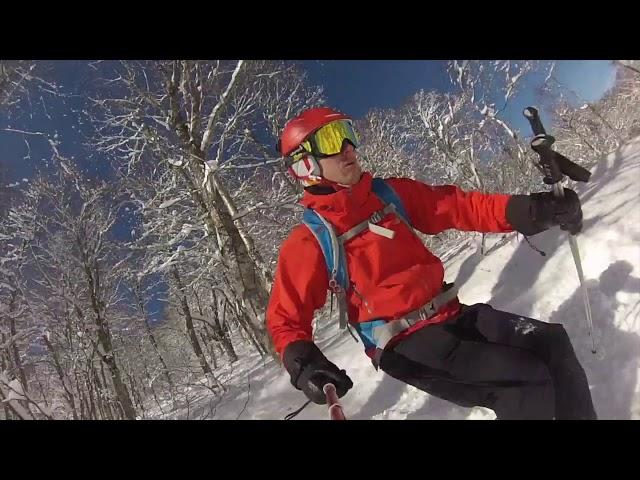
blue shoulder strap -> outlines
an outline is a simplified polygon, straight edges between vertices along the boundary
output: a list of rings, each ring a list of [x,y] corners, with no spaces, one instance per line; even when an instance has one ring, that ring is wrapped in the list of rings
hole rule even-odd
[[[339,243],[333,227],[316,212],[313,209],[305,208],[302,221],[311,231],[314,235],[320,246],[324,256],[329,276],[329,280],[335,279],[342,288],[346,291],[348,284],[348,278],[345,259],[342,253],[342,247]]]
[[[382,178],[374,178],[372,181],[372,191],[386,204],[393,204],[395,207],[397,212],[406,223],[410,225],[409,219],[400,198],[392,187]]]

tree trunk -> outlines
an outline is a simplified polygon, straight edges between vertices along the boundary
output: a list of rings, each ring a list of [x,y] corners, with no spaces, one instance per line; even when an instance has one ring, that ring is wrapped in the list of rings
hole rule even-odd
[[[156,393],[153,383],[150,384],[151,393],[160,411],[164,416],[164,412],[165,413],[162,407],[162,405]],[[148,370],[146,363],[144,365],[145,372],[148,378],[152,378]]]
[[[168,125],[174,130],[186,152],[199,160],[190,162],[189,167],[175,169],[187,184],[192,198],[205,215],[204,220],[212,233],[222,227],[230,239],[236,268],[236,276],[235,288],[243,302],[252,313],[250,319],[258,333],[258,340],[266,351],[272,349],[264,323],[260,319],[266,310],[271,282],[271,271],[262,259],[251,238],[241,227],[241,220],[234,221],[232,217],[237,212],[233,200],[217,177],[215,172],[207,171],[207,152],[211,141],[212,127],[217,113],[225,108],[226,96],[235,82],[235,75],[241,70],[243,63],[239,62],[227,89],[210,115],[201,142],[193,141],[198,132],[190,132],[186,122],[179,121],[181,117],[177,95],[180,87],[175,63],[173,75],[167,79],[166,90],[170,106],[168,113]],[[208,191],[200,187],[208,174]],[[198,119],[195,124],[192,116],[191,128],[200,123]],[[185,69],[182,73],[188,76]]]
[[[216,348],[214,335],[211,332],[211,328],[207,322],[204,327],[206,332],[208,341],[207,340],[207,345],[213,366],[214,370],[218,368],[217,357],[215,350]]]
[[[85,394],[85,389],[82,387],[80,379],[78,378],[78,374],[77,369],[74,369],[74,374],[76,386],[80,403],[80,419],[92,419],[95,412],[91,410],[91,404],[87,401],[87,397]],[[87,384],[87,380],[85,378],[85,385]]]
[[[103,309],[104,305],[102,301],[98,298],[100,285],[99,268],[97,261],[93,261],[93,266],[91,269],[83,243],[78,239],[77,243],[79,248],[82,253],[84,271],[89,288],[92,308],[95,315],[95,323],[97,327],[98,335],[98,341],[103,351],[99,352],[102,360],[109,369],[111,378],[118,400],[126,418],[132,420],[136,418],[135,410],[130,396],[125,384],[122,379],[121,373],[118,367],[113,349],[111,336],[107,321],[104,317]]]
[[[11,392],[11,387],[9,387],[9,381],[8,377],[3,373],[5,372],[0,372],[0,402],[6,404],[11,411],[19,418],[23,420],[30,420],[34,419],[34,418],[30,411],[26,408],[22,406],[20,401],[16,400],[7,400]]]
[[[142,315],[145,331],[150,342],[162,366],[163,373],[171,389],[173,389],[173,383],[171,379],[167,365],[159,350],[158,344],[152,331],[149,325],[148,318],[140,292],[140,285],[138,282],[134,289],[134,291],[139,309]]]
[[[256,337],[253,327],[252,323],[248,320],[247,316],[240,306],[236,306],[236,318],[239,324],[244,330],[248,336],[251,342],[261,356],[265,355],[267,352],[263,347]]]
[[[21,362],[20,355],[15,341],[11,341],[11,347],[12,358],[16,368],[22,387],[24,392],[27,392],[27,380],[22,363]],[[17,332],[15,325],[15,321],[10,315],[9,319],[10,333],[10,338],[16,336]]]
[[[213,365],[213,370],[217,369],[217,363],[213,357],[211,357],[211,344],[207,339],[205,333],[207,333],[200,330],[201,331],[197,332],[203,345],[207,349],[212,361]]]
[[[64,372],[60,363],[59,357],[57,353],[53,347],[46,334],[41,337],[42,338],[47,348],[51,354],[53,359],[55,369],[65,393],[65,398],[71,410],[74,420],[78,419],[74,398],[73,394],[69,390]]]
[[[251,313],[249,318],[261,346],[266,350],[272,349],[264,323],[260,319],[260,315],[266,311],[270,280],[264,275],[269,271],[257,265],[262,263],[252,243],[245,243],[250,237],[240,231],[234,222],[220,192],[222,188],[221,183],[214,179],[215,175],[210,175],[212,202],[208,202],[202,192],[196,185],[194,178],[184,169],[178,170],[189,187],[192,197],[206,215],[204,219],[210,231],[216,231],[221,227],[229,237],[236,267],[235,281],[231,283],[239,297]],[[204,165],[204,159],[200,165]]]
[[[210,306],[213,317],[213,323],[212,327],[215,335],[222,345],[225,352],[230,362],[233,363],[237,361],[238,357],[235,351],[230,337],[227,331],[224,330],[220,322],[219,309],[220,303],[219,303],[214,290],[212,288],[211,292],[212,298],[212,302]]]
[[[2,402],[4,413],[5,419],[8,420],[12,419],[12,415],[10,410],[8,406],[5,402]],[[2,351],[0,351],[0,372],[6,371],[7,367],[7,363],[6,362]],[[6,338],[4,334],[0,332],[0,343],[4,344]]]
[[[119,404],[126,419],[133,420],[136,418],[135,410],[129,393],[125,383],[124,383],[119,369],[116,363],[115,356],[112,347],[110,334],[108,330],[100,328],[98,332],[98,336],[101,344],[105,347],[105,351],[101,356],[103,363],[107,365]]]
[[[101,382],[97,371],[93,365],[91,365],[91,372],[93,376],[92,391],[95,395],[95,406],[97,406],[97,412],[99,412],[102,419],[112,419],[109,409],[107,400],[103,394],[104,388]],[[90,401],[94,400],[90,395]]]
[[[10,330],[9,337],[11,339],[10,346],[10,358],[13,362],[24,393],[28,391],[27,379],[20,357],[16,341],[12,340],[17,336],[17,330],[15,324],[15,320],[12,315],[15,310],[17,292],[15,289],[12,293],[9,305],[9,313],[8,318]],[[24,409],[28,409],[28,401],[21,401],[21,405]]]
[[[185,318],[185,322],[187,331],[191,344],[202,369],[205,375],[212,373],[212,371],[203,353],[194,327],[193,320],[186,296],[185,290],[180,277],[177,267],[173,264],[172,269],[172,275],[176,283],[178,289],[181,307]]]
[[[213,196],[214,204],[224,228],[229,236],[238,269],[238,276],[241,286],[241,298],[243,303],[247,308],[248,316],[256,333],[257,339],[263,348],[268,351],[272,348],[270,340],[264,324],[264,316],[268,302],[271,277],[251,240],[250,236],[238,228],[228,209],[231,204],[222,184],[217,179],[215,174],[211,175],[213,190]]]
[[[137,390],[133,376],[127,371],[126,374],[129,381],[130,388],[133,398],[137,405],[141,413],[142,418],[144,418],[145,411],[142,399],[139,391]]]

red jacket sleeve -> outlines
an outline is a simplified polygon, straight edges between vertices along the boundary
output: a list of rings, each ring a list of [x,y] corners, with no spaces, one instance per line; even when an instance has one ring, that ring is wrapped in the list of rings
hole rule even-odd
[[[448,229],[455,229],[464,231],[493,232],[509,232],[513,230],[505,215],[507,203],[511,196],[507,194],[488,194],[474,191],[466,192],[454,185],[430,186],[418,181],[405,178],[394,178],[387,180],[401,198],[414,227],[425,234],[437,234]]]
[[[322,251],[315,238],[306,226],[302,225],[295,228],[281,246],[275,277],[266,314],[266,325],[276,350],[281,357],[287,344],[297,340],[312,340],[312,321],[315,310],[322,307],[326,302],[328,283],[328,272]]]

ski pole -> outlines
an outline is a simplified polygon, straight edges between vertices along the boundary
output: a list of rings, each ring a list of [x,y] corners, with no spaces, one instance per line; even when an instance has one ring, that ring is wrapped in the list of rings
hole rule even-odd
[[[561,183],[565,175],[576,181],[587,182],[591,174],[589,171],[571,161],[551,148],[556,139],[552,136],[547,134],[543,126],[537,109],[533,107],[526,107],[523,113],[529,122],[534,133],[534,137],[531,142],[531,148],[538,154],[540,159],[539,163],[544,173],[544,183],[552,186],[553,194],[559,198],[564,198],[564,190]],[[574,235],[569,232],[568,237],[571,250],[581,286],[590,335],[592,342],[592,354],[596,353],[595,341],[593,333],[593,326],[590,305],[582,268],[577,240]]]
[[[329,411],[329,418],[332,420],[347,420],[343,412],[342,407],[340,403],[337,395],[335,386],[331,383],[326,383],[323,388]]]

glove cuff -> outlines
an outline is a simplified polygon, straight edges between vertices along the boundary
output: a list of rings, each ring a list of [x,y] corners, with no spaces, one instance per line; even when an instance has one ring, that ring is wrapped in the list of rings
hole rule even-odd
[[[507,220],[516,231],[528,236],[534,235],[548,229],[552,226],[547,219],[543,218],[544,209],[542,209],[540,204],[542,199],[539,194],[532,194],[530,195],[512,195],[507,203],[505,215]]]
[[[329,363],[324,355],[314,343],[306,340],[298,340],[287,345],[284,350],[282,358],[284,366],[291,378],[291,382],[294,387],[300,390],[301,388],[297,385],[300,377],[303,371],[308,365],[313,364],[317,365]]]

